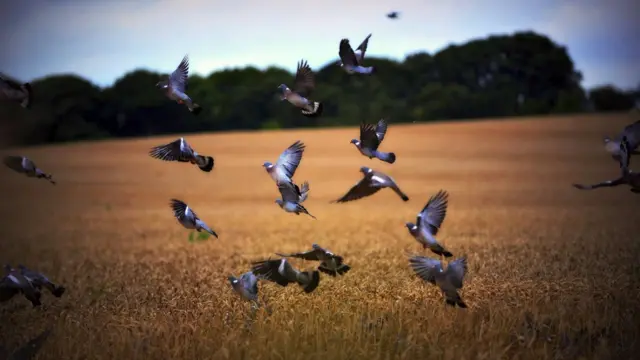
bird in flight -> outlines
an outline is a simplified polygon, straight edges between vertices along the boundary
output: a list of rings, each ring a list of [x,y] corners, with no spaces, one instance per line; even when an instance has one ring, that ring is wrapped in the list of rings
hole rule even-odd
[[[321,102],[313,101],[307,98],[312,94],[315,87],[315,78],[313,72],[305,60],[302,60],[298,63],[293,85],[293,90],[289,88],[286,84],[282,84],[277,88],[282,91],[280,98],[282,101],[286,100],[299,109],[304,116],[312,118],[322,115],[323,109],[323,105]]]
[[[352,139],[351,143],[355,145],[359,152],[363,155],[371,159],[376,158],[385,162],[392,164],[396,161],[396,155],[392,152],[381,152],[377,150],[384,138],[386,134],[388,126],[387,122],[383,119],[378,121],[377,125],[361,123],[360,128],[360,139]]]
[[[165,96],[179,104],[186,105],[190,112],[196,115],[200,113],[202,109],[201,106],[194,102],[186,93],[188,87],[188,83],[189,61],[188,56],[186,54],[176,69],[166,78],[160,81],[156,85],[156,87],[164,92]]]
[[[364,166],[359,169],[363,174],[363,178],[357,183],[343,196],[339,199],[331,202],[341,203],[360,199],[374,194],[384,188],[390,188],[400,196],[403,201],[408,201],[409,197],[404,193],[400,189],[393,179],[389,176]]]
[[[438,255],[449,257],[454,256],[439,244],[435,237],[440,229],[446,215],[448,204],[448,192],[441,190],[431,197],[421,211],[417,216],[416,224],[407,221],[406,226],[410,234],[422,245],[424,249],[429,249]]]
[[[213,157],[199,154],[195,151],[193,149],[183,137],[182,137],[172,142],[167,144],[154,147],[149,151],[149,155],[154,158],[165,161],[188,162],[192,164],[197,165],[199,169],[205,172],[210,172],[214,166],[214,161]]]

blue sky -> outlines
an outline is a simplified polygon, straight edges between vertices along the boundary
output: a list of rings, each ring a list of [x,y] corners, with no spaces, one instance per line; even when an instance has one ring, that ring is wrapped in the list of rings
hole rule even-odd
[[[0,14],[4,15],[0,27],[0,70],[25,82],[53,73],[76,73],[101,86],[107,86],[128,71],[141,68],[164,72],[172,72],[186,52],[190,55],[191,72],[205,75],[225,67],[278,65],[292,71],[300,58],[306,58],[314,69],[337,59],[338,41],[345,36],[357,44],[369,33],[373,33],[368,50],[370,56],[383,56],[400,60],[408,54],[425,50],[432,53],[451,43],[461,43],[473,38],[519,30],[532,30],[544,33],[568,48],[578,70],[583,71],[585,87],[609,83],[626,88],[640,85],[640,20],[640,2],[632,0],[526,0],[436,0],[382,0],[368,1],[320,0],[225,1],[207,0],[28,0],[0,0]],[[401,18],[394,21],[384,15],[392,10],[401,11]]]

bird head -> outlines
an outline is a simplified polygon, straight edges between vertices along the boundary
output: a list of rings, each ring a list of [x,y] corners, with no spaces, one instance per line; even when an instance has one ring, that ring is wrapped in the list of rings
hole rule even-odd
[[[271,169],[272,167],[273,169],[273,164],[270,162],[265,162],[264,161],[263,166],[267,171]]]
[[[406,222],[405,225],[409,231],[410,233],[414,233],[417,229],[416,225],[410,222]]]
[[[6,273],[12,272],[11,271],[12,269],[10,265],[9,264],[5,264],[3,268]]]
[[[238,279],[233,276],[228,276],[228,279],[232,286],[238,283]]]
[[[371,169],[367,167],[363,166],[360,168],[360,172],[364,173],[362,174],[367,174],[367,173],[371,172]]]
[[[359,140],[358,140],[354,138],[355,139],[353,139],[349,142],[357,146],[359,145]]]
[[[276,199],[275,202],[277,204],[281,207],[285,206],[284,205],[284,204],[283,200],[279,199]]]
[[[611,141],[610,137],[608,136],[604,136],[603,138],[603,142],[606,144]]]
[[[156,88],[160,89],[164,89],[168,88],[169,84],[167,80],[161,80],[156,84]]]
[[[313,249],[317,249],[321,247],[316,243],[313,243],[312,246]]]
[[[285,84],[280,84],[278,87],[278,89],[282,91],[283,92],[284,92],[289,89]]]

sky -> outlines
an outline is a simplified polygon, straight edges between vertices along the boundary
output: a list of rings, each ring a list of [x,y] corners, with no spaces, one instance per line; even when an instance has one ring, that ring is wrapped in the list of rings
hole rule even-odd
[[[623,88],[636,88],[640,82],[640,1],[630,0],[396,0],[355,1],[333,0],[237,0],[227,1],[205,0],[0,0],[0,47],[0,71],[25,82],[55,73],[75,73],[101,86],[108,86],[127,72],[140,68],[166,73],[172,72],[185,54],[190,56],[190,74],[206,75],[216,70],[252,65],[262,69],[273,64],[294,71],[297,61],[304,57],[315,70],[337,59],[339,41],[346,36],[354,47],[372,32],[367,53],[372,56],[401,60],[407,55],[421,51],[435,52],[452,43],[463,43],[471,39],[526,30],[533,30],[547,35],[568,49],[577,69],[583,73],[583,85],[587,88],[610,83]],[[400,11],[400,18],[392,21],[384,15],[391,11]]]

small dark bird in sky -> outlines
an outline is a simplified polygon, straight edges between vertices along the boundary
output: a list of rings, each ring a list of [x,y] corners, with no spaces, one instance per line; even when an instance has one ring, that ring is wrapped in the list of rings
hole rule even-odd
[[[388,13],[386,16],[391,19],[397,19],[399,16],[399,12],[395,11]]]

